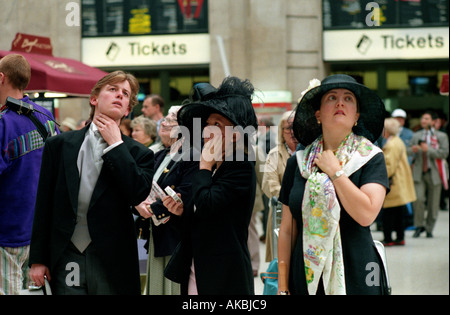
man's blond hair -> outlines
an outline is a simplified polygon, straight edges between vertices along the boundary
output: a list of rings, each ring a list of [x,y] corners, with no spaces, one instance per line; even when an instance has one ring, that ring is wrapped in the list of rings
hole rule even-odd
[[[30,81],[31,75],[31,68],[27,60],[22,55],[18,54],[9,54],[0,59],[0,72],[4,73],[10,85],[15,89],[22,91],[27,87]]]

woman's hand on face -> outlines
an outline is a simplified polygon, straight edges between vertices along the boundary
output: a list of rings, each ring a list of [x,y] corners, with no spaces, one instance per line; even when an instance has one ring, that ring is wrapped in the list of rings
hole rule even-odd
[[[331,150],[326,150],[321,153],[318,153],[317,156],[314,161],[317,166],[325,173],[329,176],[332,177],[338,171],[342,169],[341,165],[340,165],[339,161]]]
[[[212,170],[212,167],[223,160],[225,153],[223,149],[222,137],[216,136],[205,143],[202,151],[200,163],[200,169],[205,169]]]

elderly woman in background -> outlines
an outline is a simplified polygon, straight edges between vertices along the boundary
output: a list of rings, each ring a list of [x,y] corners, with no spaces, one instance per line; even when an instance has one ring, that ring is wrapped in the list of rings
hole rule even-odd
[[[172,146],[177,140],[174,134],[171,136],[172,129],[178,126],[177,113],[181,106],[174,106],[174,105],[170,107],[167,115],[161,120],[159,129],[158,134],[161,141],[158,141],[150,147],[154,152],[158,152],[160,150],[166,149]],[[179,148],[179,145],[181,145],[181,140],[180,143],[170,149],[172,153],[176,152]]]
[[[388,176],[390,183],[390,191],[387,195],[384,202],[382,214],[384,240],[383,242],[385,246],[400,245],[405,245],[404,234],[405,226],[404,222],[407,209],[405,205],[416,200],[414,184],[412,176],[412,172],[407,159],[406,147],[402,139],[398,136],[401,125],[395,118],[386,118],[384,125],[383,137],[387,140],[383,148]],[[394,230],[396,231],[396,241],[392,240],[391,235]]]
[[[292,130],[292,126],[294,118],[293,111],[287,111],[282,116],[278,126],[278,142],[277,146],[270,150],[267,157],[264,172],[262,183],[262,189],[266,196],[270,198],[274,197],[278,198],[285,169],[287,160],[294,154],[299,141],[294,136]],[[272,213],[273,209],[270,206],[266,232],[266,262],[274,260],[272,238],[273,234]]]
[[[121,120],[119,127],[122,133],[127,136],[131,137],[132,130],[131,125],[131,119],[127,118]]]
[[[148,241],[144,246],[148,252],[146,288],[145,293],[151,295],[180,295],[180,285],[165,278],[163,272],[181,238],[181,214],[172,214],[163,204],[164,198],[153,200],[150,196],[136,207],[141,217],[137,220],[144,230],[144,238]],[[159,133],[164,148],[155,154],[155,172],[153,180],[162,190],[169,186],[175,191],[184,203],[189,203],[192,197],[192,176],[198,169],[199,163],[193,159],[192,152],[188,150],[184,152],[180,149],[182,139],[176,144],[178,134],[176,129],[178,125],[177,118],[177,113],[181,106],[171,106],[168,115],[161,121]]]
[[[156,122],[148,117],[140,116],[133,119],[131,123],[132,133],[131,135],[133,139],[146,146],[149,147],[154,143],[157,137],[157,133]]]

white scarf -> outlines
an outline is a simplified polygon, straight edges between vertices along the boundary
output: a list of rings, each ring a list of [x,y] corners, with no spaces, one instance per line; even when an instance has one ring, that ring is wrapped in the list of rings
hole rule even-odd
[[[345,295],[346,291],[344,267],[341,238],[339,224],[341,208],[332,182],[328,175],[319,171],[318,167],[314,163],[314,158],[323,151],[323,138],[321,136],[303,150],[296,153],[299,167],[302,176],[307,180],[303,197],[302,208],[303,230],[303,251],[307,284],[309,294],[315,294],[322,275],[325,293],[335,295]],[[382,151],[365,138],[351,133],[342,141],[337,151],[336,155],[346,176],[350,176],[370,160],[373,156]]]

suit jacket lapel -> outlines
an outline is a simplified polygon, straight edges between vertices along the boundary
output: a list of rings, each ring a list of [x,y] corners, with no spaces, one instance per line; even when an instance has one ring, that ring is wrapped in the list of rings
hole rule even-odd
[[[81,146],[84,140],[88,126],[78,131],[74,131],[71,136],[66,142],[66,146],[62,150],[65,166],[65,171],[67,186],[71,203],[74,211],[76,214],[78,203],[78,196],[79,192],[80,178],[78,169],[77,164],[78,155]]]
[[[161,175],[158,180],[158,184],[163,182],[164,180],[172,170],[173,166],[177,163],[175,162],[177,161],[171,160]]]
[[[95,204],[99,198],[101,196],[108,186],[108,183],[107,176],[104,175],[105,171],[103,166],[96,184],[93,192],[92,195],[89,207],[90,210]]]
[[[98,179],[93,192],[92,195],[90,203],[89,208],[90,209],[94,206],[97,201],[105,191],[110,184],[109,180],[110,176],[107,175],[108,169],[104,166],[106,165],[103,165],[100,172]],[[128,140],[126,140],[124,135],[122,135],[122,139],[124,143]]]

